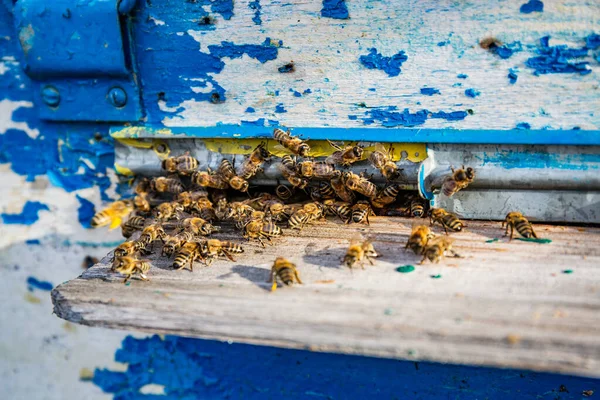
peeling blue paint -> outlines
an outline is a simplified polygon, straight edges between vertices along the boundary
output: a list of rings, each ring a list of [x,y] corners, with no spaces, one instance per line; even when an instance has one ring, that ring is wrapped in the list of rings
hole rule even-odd
[[[588,50],[586,47],[578,48],[570,48],[565,45],[549,46],[549,35],[540,39],[540,47],[537,51],[540,56],[529,58],[525,64],[530,68],[535,70],[534,75],[553,73],[577,73],[581,75],[586,75],[592,72],[588,67],[589,62],[578,62],[570,63],[569,59],[586,57],[588,54]]]
[[[25,241],[25,243],[28,245],[40,245],[41,243],[42,242],[38,239],[30,239]]]
[[[449,41],[442,41],[440,42],[439,43],[438,41],[437,46],[441,47],[445,46],[449,44]]]
[[[234,5],[234,0],[211,0],[207,4],[211,4],[211,10],[222,15],[225,20],[230,20],[233,15]],[[195,0],[192,3],[198,2]],[[205,0],[203,4],[207,3]]]
[[[531,129],[531,125],[529,123],[523,122],[522,123],[518,123],[516,126],[516,129],[524,130],[528,130]]]
[[[306,88],[303,92],[303,94],[308,94],[312,93],[312,91],[309,87],[307,90]]]
[[[421,88],[420,91],[421,94],[425,95],[432,96],[436,94],[440,94],[440,92],[438,89],[432,88]]]
[[[236,58],[240,58],[245,54],[252,58],[256,59],[262,63],[276,59],[278,54],[278,48],[272,45],[271,41],[268,37],[261,45],[249,44],[239,45],[229,42],[224,41],[219,45],[209,45],[208,47],[210,54],[220,59],[225,58],[235,59]]]
[[[543,12],[543,8],[544,6],[542,1],[536,0],[529,0],[528,3],[523,4],[520,8],[520,12],[525,14],[529,14],[533,12]]]
[[[93,203],[86,199],[78,195],[76,195],[77,200],[81,203],[78,209],[78,219],[82,226],[86,228],[91,228],[91,220],[95,213],[95,207]]]
[[[245,111],[247,113],[255,113],[255,109],[252,107],[247,107]]]
[[[507,59],[511,57],[514,53],[522,51],[522,44],[517,41],[511,43],[505,44],[501,46],[491,45],[489,49],[492,53],[497,55],[503,59]]]
[[[255,1],[251,1],[248,5],[250,9],[254,10],[254,15],[252,19],[255,25],[261,25],[262,23],[261,16],[261,12],[262,6],[261,8],[260,0],[253,0]]]
[[[458,73],[457,78],[461,79],[465,79],[469,76],[466,74],[459,74]]]
[[[468,88],[470,89],[466,89],[464,93],[465,93],[465,95],[469,97],[474,98],[480,95],[481,94],[480,91],[477,90],[472,88]]]
[[[284,107],[282,103],[278,103],[275,109],[276,114],[277,113],[286,113],[287,111]]]
[[[38,280],[38,279],[32,276],[28,276],[27,281],[28,291],[33,292],[35,289],[45,291],[50,291],[52,290],[54,286],[51,282]]]
[[[357,120],[358,116],[356,115],[348,115],[348,118],[351,120]]]
[[[510,84],[514,84],[517,82],[518,78],[517,71],[511,68],[510,70],[509,68],[509,72],[508,76]]]
[[[390,57],[384,56],[378,52],[376,48],[369,48],[369,55],[362,55],[358,58],[362,65],[369,69],[378,69],[386,72],[388,76],[393,77],[400,75],[402,65],[408,58],[404,51],[400,51]]]
[[[600,154],[568,154],[544,153],[533,151],[500,150],[493,152],[484,152],[482,156],[476,156],[476,158],[482,161],[483,165],[491,164],[495,165],[499,165],[506,169],[521,168],[550,169],[577,170],[598,170],[600,163]]]
[[[27,201],[25,204],[21,213],[15,214],[2,213],[1,215],[2,221],[6,224],[16,224],[31,225],[36,222],[39,218],[39,211],[50,211],[49,207],[45,204],[37,201]]]
[[[265,118],[260,118],[254,121],[250,121],[242,120],[241,123],[242,126],[265,126]]]
[[[600,35],[598,34],[589,34],[585,39],[587,48],[590,49],[594,50],[600,47]]]
[[[463,120],[469,114],[465,111],[460,111],[446,112],[444,111],[432,112],[428,110],[422,110],[412,113],[406,108],[402,112],[398,112],[396,106],[390,106],[385,108],[375,108],[366,112],[367,118],[360,118],[366,126],[372,124],[376,121],[380,122],[383,127],[395,127],[400,126],[409,127],[421,125],[425,123],[427,119],[444,119],[450,121],[454,121]]]
[[[321,16],[323,17],[337,19],[348,19],[349,15],[347,7],[344,0],[323,0],[322,3]]]

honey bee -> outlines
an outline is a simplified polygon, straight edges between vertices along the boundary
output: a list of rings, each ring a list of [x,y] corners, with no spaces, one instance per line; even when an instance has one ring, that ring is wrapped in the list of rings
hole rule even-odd
[[[270,155],[266,148],[266,143],[262,141],[254,150],[244,161],[239,167],[237,173],[238,176],[246,180],[252,178],[255,174],[261,170],[261,165]]]
[[[423,201],[419,198],[415,198],[411,200],[410,207],[410,212],[413,217],[417,218],[421,218],[425,217],[425,206]]]
[[[174,157],[170,157],[162,161],[162,168],[166,171],[172,173],[176,172],[182,175],[189,175],[196,171],[199,164],[198,160],[186,153],[186,154],[180,156]]]
[[[515,228],[521,236],[525,238],[538,238],[530,222],[519,212],[509,212],[502,224],[502,228],[506,224],[505,236],[508,235],[508,231],[510,227],[510,236],[509,241],[512,240]]]
[[[452,166],[451,169],[453,174],[445,178],[442,184],[442,191],[445,195],[449,197],[453,195],[459,191],[465,188],[474,181],[475,177],[475,171],[473,168],[469,167],[465,169],[464,164],[461,169],[455,170]]]
[[[168,238],[163,247],[161,254],[164,257],[170,257],[176,252],[184,245],[188,242],[194,241],[195,236],[192,232],[184,231]]]
[[[376,197],[371,200],[371,204],[376,208],[383,208],[388,205],[392,203],[396,200],[398,195],[402,189],[402,185],[398,184],[390,184],[378,193]]]
[[[352,207],[351,203],[345,202],[341,202],[337,201],[339,202],[334,202],[328,206],[328,211],[332,214],[338,216],[344,223],[348,223],[352,216]]]
[[[317,201],[321,201],[330,199],[334,199],[336,197],[336,193],[331,184],[324,181],[319,181],[317,186],[313,186],[309,188],[309,194],[312,200]]]
[[[117,259],[124,257],[131,256],[135,254],[137,250],[136,247],[135,242],[131,241],[129,241],[121,244],[115,248],[113,252],[113,256],[111,262],[113,262]],[[114,270],[114,266],[113,264],[113,268]]]
[[[446,210],[439,208],[432,208],[430,211],[430,220],[431,224],[437,222],[444,227],[445,233],[448,234],[448,228],[452,231],[458,232],[462,230],[465,226],[463,222],[455,215],[446,211]]]
[[[262,220],[258,219],[251,219],[244,225],[244,232],[243,236],[248,240],[254,239],[258,240],[263,247],[265,247],[263,240],[264,238],[270,242],[272,238],[281,236],[282,233],[281,228],[272,222],[266,222]]]
[[[151,206],[148,198],[148,194],[144,193],[141,193],[134,196],[133,202],[135,209],[146,213],[150,211],[151,210]]]
[[[300,230],[308,223],[309,223],[311,218],[307,212],[303,209],[299,209],[294,212],[290,217],[288,221],[288,225],[290,229],[296,229]]]
[[[178,177],[174,176],[175,177],[157,177],[153,179],[151,183],[152,187],[156,192],[163,193],[170,193],[177,194],[183,192],[184,190],[183,184],[181,182]]]
[[[311,222],[323,217],[325,213],[325,206],[318,202],[310,202],[312,203],[307,203],[303,205],[302,209],[308,217],[308,221],[306,222]]]
[[[145,281],[148,281],[149,279],[146,275],[150,269],[150,264],[146,261],[138,260],[132,257],[123,257],[118,259],[113,266],[113,270],[121,274],[126,275],[125,279],[122,283],[127,283],[130,278],[135,274],[139,274],[140,278]]]
[[[238,244],[232,242],[226,241],[222,241],[215,239],[210,239],[205,241],[200,244],[200,254],[205,260],[206,265],[210,266],[215,259],[221,256],[224,256],[231,261],[236,262],[235,258],[233,258],[232,253],[243,253],[244,249]]]
[[[423,264],[425,260],[429,259],[431,263],[432,262],[439,263],[440,259],[449,253],[455,257],[460,257],[452,248],[452,240],[447,237],[443,236],[439,237],[430,238],[427,244],[422,253],[423,257],[420,264]]]
[[[181,246],[175,257],[172,267],[177,270],[183,269],[189,262],[189,267],[192,272],[193,270],[193,264],[195,261],[203,259],[201,252],[201,244],[197,242],[191,241],[192,242],[187,242]]]
[[[329,181],[336,194],[342,201],[350,203],[354,203],[356,198],[353,192],[347,188],[342,175],[340,171],[336,171],[333,178]]]
[[[367,201],[360,201],[351,207],[352,212],[351,216],[352,216],[351,220],[355,223],[363,223],[368,225],[370,224],[369,220],[369,216],[372,215],[374,216],[374,212]],[[346,223],[350,223],[349,219]]]
[[[289,150],[293,153],[302,157],[308,157],[310,150],[310,146],[306,143],[297,137],[291,136],[289,130],[286,132],[281,129],[277,128],[273,132],[273,137],[283,146]]]
[[[188,191],[182,192],[177,195],[176,201],[182,205],[186,211],[190,210],[194,202],[198,201],[200,199],[204,199],[209,200],[207,199],[208,193],[204,190],[197,190],[192,192]],[[213,204],[209,202],[211,206]]]
[[[294,194],[295,188],[284,185],[278,185],[275,189],[275,193],[281,200],[285,201],[290,199]]]
[[[327,179],[331,178],[335,170],[333,165],[326,162],[304,161],[296,164],[296,172],[301,176],[305,178]]]
[[[359,264],[363,270],[364,268],[364,261],[366,260],[372,265],[374,265],[372,258],[379,257],[370,241],[365,241],[361,243],[355,242],[351,244],[346,253],[343,260],[343,264],[352,269],[355,265]]]
[[[369,160],[373,167],[377,168],[385,179],[389,181],[397,179],[400,177],[400,171],[396,163],[391,160],[391,145],[387,155],[380,151],[374,151],[369,155]]]
[[[281,172],[285,179],[295,187],[301,189],[306,188],[309,182],[307,179],[301,177],[296,173],[294,169],[290,169],[287,164],[292,157],[286,158],[285,155],[282,159],[282,163],[278,166]],[[295,166],[295,161],[294,164]]]
[[[255,211],[252,207],[248,205],[243,202],[231,202],[227,207],[224,217],[226,219],[232,219],[236,221],[242,220],[248,217]]]
[[[369,198],[374,198],[377,194],[377,186],[364,177],[357,175],[351,172],[344,172],[343,179],[347,187],[351,190],[359,193]]]
[[[164,243],[167,237],[165,232],[161,225],[157,224],[153,224],[145,228],[144,229],[139,239],[135,242],[136,250],[145,253],[150,253],[147,249],[153,242],[159,239]]]
[[[207,236],[220,229],[207,221],[201,218],[197,217],[185,218],[181,223],[180,226],[183,230],[192,234],[196,236]]]
[[[273,264],[268,282],[272,284],[271,291],[275,291],[277,289],[278,281],[279,280],[284,284],[288,286],[295,283],[302,284],[300,277],[295,264],[292,263],[288,260],[283,257],[278,257]]]
[[[168,220],[173,218],[180,219],[181,215],[184,210],[184,206],[182,204],[175,202],[167,202],[159,204],[154,210],[156,220],[162,222],[168,221]]]
[[[404,249],[409,248],[417,255],[422,254],[429,240],[434,237],[434,236],[429,227],[422,225],[414,226],[410,236]]]
[[[128,238],[132,236],[134,232],[143,230],[146,222],[145,218],[141,216],[133,216],[126,221],[121,224],[121,228],[123,237]]]
[[[192,174],[191,179],[193,183],[199,186],[212,188],[217,189],[228,189],[230,186],[228,182],[224,180],[217,174],[205,171],[197,171]]]
[[[329,144],[337,150],[330,156],[326,160],[327,163],[337,165],[341,165],[346,167],[356,162],[361,160],[364,151],[362,146],[355,145],[355,146],[350,145],[343,148],[332,142],[328,140]]]
[[[264,208],[266,215],[270,217],[276,221],[280,221],[287,218],[288,216],[286,213],[286,206],[280,201],[275,199],[269,201],[264,204]]]
[[[109,225],[109,229],[113,229],[121,225],[123,219],[125,219],[133,210],[133,203],[129,200],[123,200],[121,201],[116,201],[112,203],[106,208],[96,213],[91,220],[91,227],[96,228]]]
[[[248,192],[249,183],[245,179],[240,177],[235,174],[235,171],[230,161],[226,159],[223,159],[220,164],[218,172],[222,179],[229,183],[230,187],[234,189],[243,192]]]

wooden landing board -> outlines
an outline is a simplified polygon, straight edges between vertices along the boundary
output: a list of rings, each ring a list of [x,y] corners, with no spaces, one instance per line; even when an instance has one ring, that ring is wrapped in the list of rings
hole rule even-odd
[[[600,377],[600,229],[536,225],[538,235],[553,240],[549,245],[514,240],[508,243],[498,222],[470,221],[468,231],[453,235],[456,249],[464,258],[447,258],[437,265],[418,265],[419,258],[403,249],[414,220],[378,217],[372,219],[370,227],[364,229],[331,222],[321,223],[297,233],[288,231],[274,246],[245,245],[246,252],[235,262],[220,261],[207,268],[198,263],[193,271],[172,271],[165,261],[153,260],[149,283],[134,279],[127,287],[121,277],[108,271],[108,257],[78,278],[58,286],[52,293],[56,315],[67,320],[88,325],[305,349],[406,359],[530,369]],[[351,271],[339,265],[349,242],[359,231],[374,237],[376,248],[381,255],[375,265]],[[268,276],[273,259],[282,254],[297,263],[304,285],[269,291]],[[408,273],[397,272],[396,267],[407,264],[415,265],[415,271]]]

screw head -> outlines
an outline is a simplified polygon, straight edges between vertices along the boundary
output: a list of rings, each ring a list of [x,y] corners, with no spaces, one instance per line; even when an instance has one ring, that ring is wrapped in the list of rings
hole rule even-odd
[[[50,107],[57,107],[59,104],[61,99],[59,91],[54,87],[52,86],[45,86],[42,90],[41,94],[43,102]]]
[[[110,90],[107,96],[110,103],[115,107],[120,108],[125,106],[127,102],[127,95],[125,91],[121,88],[119,87],[115,87],[111,89]]]

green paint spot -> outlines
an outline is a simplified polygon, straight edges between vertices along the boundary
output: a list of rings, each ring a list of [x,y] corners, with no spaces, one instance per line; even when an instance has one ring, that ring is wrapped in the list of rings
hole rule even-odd
[[[553,240],[542,238],[515,238],[518,240],[522,241],[539,243],[544,244],[551,243],[552,241]]]
[[[125,283],[125,286],[130,286],[131,285],[131,281],[129,281]]]
[[[413,356],[415,355],[415,351],[411,349],[410,348],[407,352],[408,356]]]
[[[499,241],[499,239],[497,238],[494,238],[492,239],[484,241],[487,243],[493,243]]]
[[[430,275],[431,278],[435,279],[439,279],[443,276],[439,274],[435,275]]]
[[[392,309],[388,308],[387,307],[384,311],[384,314],[387,315],[392,315]]]
[[[574,271],[570,269],[567,269],[562,271],[564,274],[572,274]]]
[[[395,270],[401,273],[409,273],[415,270],[415,267],[412,265],[402,265],[404,266],[400,266]]]

